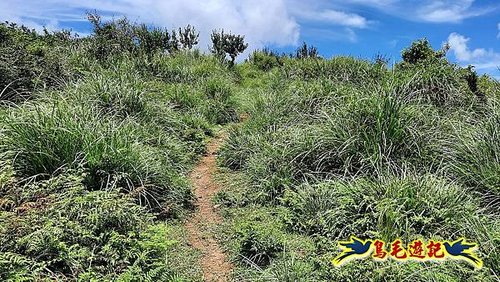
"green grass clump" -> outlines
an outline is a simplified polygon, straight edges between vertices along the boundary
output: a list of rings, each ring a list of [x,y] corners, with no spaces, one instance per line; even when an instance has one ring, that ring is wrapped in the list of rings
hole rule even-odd
[[[293,79],[313,80],[319,78],[323,78],[335,81],[335,82],[359,85],[370,84],[381,80],[386,74],[386,69],[381,65],[372,63],[368,61],[358,59],[351,57],[345,57],[340,56],[327,60],[311,58],[298,60],[290,59],[286,60],[283,69],[287,77]]]
[[[244,262],[257,265],[261,267],[269,265],[271,259],[279,255],[279,253],[283,251],[284,247],[283,238],[278,226],[264,222],[264,224],[259,224],[260,218],[259,216],[254,216],[253,218],[243,222],[235,227],[237,229],[235,232],[239,242],[239,248],[238,252]]]
[[[216,76],[226,76],[228,75],[226,67],[220,64],[215,57],[202,55],[200,52],[194,51],[183,51],[167,56],[159,54],[155,55],[148,63],[147,68],[144,68],[143,64],[139,64],[138,68],[143,69],[145,74],[152,75],[170,83],[190,83]]]
[[[302,252],[313,250],[312,242],[307,237],[298,235],[290,234],[286,233],[286,225],[283,219],[283,210],[279,209],[272,209],[256,208],[244,209],[238,208],[227,212],[231,212],[233,219],[226,223],[226,228],[220,236],[231,250],[235,253],[234,260],[240,264],[248,266],[255,269],[265,269],[271,266],[272,260],[278,259],[284,255],[289,253],[297,255]],[[244,271],[234,276],[240,275],[245,276],[250,274]]]
[[[497,208],[500,203],[500,109],[497,102],[495,101],[485,109],[487,115],[479,120],[464,124],[459,124],[455,127],[449,142],[445,148],[449,161],[450,169],[459,180],[473,189],[482,193],[486,203],[493,208]]]
[[[371,94],[362,92],[354,93],[349,97],[345,91],[350,88],[334,88],[328,85],[318,86],[327,96],[306,96],[309,92],[297,92],[303,95],[303,100],[288,97],[282,100],[283,108],[291,104],[296,106],[287,107],[297,112],[282,117],[278,115],[283,113],[277,104],[267,99],[260,113],[252,117],[248,124],[234,130],[220,154],[221,163],[235,169],[244,168],[255,182],[256,187],[271,199],[281,196],[286,187],[308,179],[325,179],[333,177],[353,177],[359,175],[375,175],[388,171],[398,172],[404,166],[419,167],[428,166],[441,161],[434,147],[438,137],[433,129],[439,125],[436,112],[431,108],[406,102],[393,91],[382,88]],[[269,119],[276,119],[274,125]],[[280,95],[276,95],[273,99],[279,99]],[[268,111],[267,105],[274,107]]]
[[[75,108],[63,102],[59,102],[53,105],[27,107],[18,111],[10,117],[6,134],[5,146],[14,159],[14,166],[17,172],[26,177],[35,176],[49,177],[65,167],[74,168],[81,166],[87,169],[89,173],[86,179],[90,190],[120,187],[129,193],[136,194],[139,200],[144,201],[146,205],[158,209],[164,204],[173,215],[189,201],[190,194],[185,183],[178,174],[177,164],[172,163],[172,158],[165,154],[161,154],[158,149],[143,143],[137,130],[129,123],[111,122],[97,119],[98,115],[94,115],[91,111]],[[170,150],[169,154],[183,154],[183,150]]]
[[[314,185],[304,185],[296,191],[287,191],[284,201],[291,212],[290,224],[293,229],[308,234],[318,234],[331,238],[347,238],[352,234],[356,234],[365,238],[380,238],[388,241],[394,238],[401,238],[405,241],[411,241],[416,234],[428,238],[438,237],[447,238],[459,232],[463,234],[464,230],[460,230],[466,220],[476,216],[479,208],[478,201],[471,196],[466,189],[442,179],[438,179],[432,176],[408,175],[401,179],[390,177],[377,181],[366,179],[358,179],[354,181],[345,183],[336,181],[326,182]]]
[[[207,119],[213,123],[218,124],[223,124],[236,121],[238,118],[235,108],[236,108],[235,102],[231,99],[233,92],[230,80],[218,78],[210,78],[205,81],[204,86],[204,92],[207,98],[206,101],[204,113],[206,114]]]
[[[468,105],[475,101],[476,98],[473,93],[468,90],[466,81],[463,78],[459,67],[445,63],[431,62],[425,65],[409,65],[405,64],[397,66],[395,74],[400,91],[405,93],[409,99],[426,103],[430,103],[440,107],[458,107]]]
[[[428,151],[433,138],[433,133],[430,129],[434,124],[432,117],[433,112],[427,110],[423,107],[416,107],[404,103],[400,98],[390,92],[359,99],[343,110],[326,113],[325,123],[320,127],[320,131],[316,134],[319,140],[313,141],[318,148],[313,149],[319,153],[308,156],[318,168],[316,171],[328,171],[343,175],[354,175],[378,172],[388,169],[396,170],[406,163],[412,163],[418,166],[418,157],[422,156],[424,152]]]

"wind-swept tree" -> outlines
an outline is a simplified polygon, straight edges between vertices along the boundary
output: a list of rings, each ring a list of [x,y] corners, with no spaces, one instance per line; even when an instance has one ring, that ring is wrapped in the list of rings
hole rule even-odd
[[[198,44],[199,35],[199,31],[198,33],[193,26],[189,25],[182,29],[180,27],[178,30],[179,37],[179,41],[183,49],[191,50],[194,46]]]
[[[244,36],[228,33],[224,33],[224,30],[219,31],[214,30],[211,35],[212,45],[211,52],[221,59],[225,59],[226,53],[231,58],[230,65],[234,65],[234,62],[237,56],[245,50],[248,46],[248,44],[244,42]]]

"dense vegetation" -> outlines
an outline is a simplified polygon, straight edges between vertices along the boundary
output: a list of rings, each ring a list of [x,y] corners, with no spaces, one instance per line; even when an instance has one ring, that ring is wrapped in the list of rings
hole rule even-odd
[[[37,280],[200,281],[201,273],[196,251],[188,246],[182,221],[193,208],[193,197],[186,174],[205,149],[205,142],[222,126],[230,134],[217,159],[224,170],[220,177],[225,189],[216,196],[226,220],[218,235],[237,266],[233,279],[267,281],[399,281],[409,277],[417,281],[495,281],[500,275],[500,82],[446,61],[446,48],[435,52],[426,40],[417,41],[402,53],[403,60],[390,68],[382,57],[373,62],[347,57],[321,58],[315,48],[304,43],[294,55],[280,55],[268,50],[254,52],[246,62],[234,65],[235,57],[246,49],[243,36],[213,31],[211,56],[194,49],[199,34],[190,26],[171,31],[132,23],[123,18],[104,23],[98,15],[88,15],[94,28],[92,36],[80,38],[66,31],[37,33],[25,27],[7,23],[0,25],[0,281]],[[456,260],[443,263],[408,263],[356,261],[337,269],[329,262],[338,253],[337,242],[353,234],[365,238],[412,240],[418,238],[454,239],[464,236],[479,243],[484,266],[480,271]],[[237,124],[240,114],[249,117]]]
[[[223,211],[228,220],[221,237],[241,266],[235,275],[240,280],[303,281],[482,281],[497,281],[500,271],[500,94],[500,83],[486,76],[478,76],[472,67],[464,68],[448,62],[445,56],[448,46],[435,52],[426,39],[415,42],[402,52],[402,61],[389,68],[386,61],[380,58],[373,62],[346,57],[320,59],[313,49],[304,44],[293,58],[264,50],[253,54],[248,62],[237,67],[242,77],[240,104],[249,117],[243,124],[232,128],[219,156],[220,165],[229,169],[221,180],[228,186],[216,199],[227,208]],[[351,262],[340,268],[333,267],[329,261],[339,253],[337,242],[347,240],[351,234],[370,239],[378,238],[390,242],[398,238],[408,243],[418,238],[453,240],[463,236],[480,243],[479,255],[484,259],[484,267],[478,271],[464,262],[420,263],[374,262],[368,259]]]
[[[67,32],[39,34],[26,28],[12,24],[0,24],[0,86],[1,91],[0,127],[0,280],[110,280],[133,281],[198,280],[200,275],[195,252],[188,248],[180,220],[192,209],[192,193],[186,175],[193,163],[205,150],[205,142],[218,125],[237,120],[236,109],[231,97],[236,74],[217,58],[190,50],[197,41],[197,33],[190,27],[174,32],[133,24],[124,19],[103,23],[97,15],[88,15],[94,26],[94,35],[80,39]]]

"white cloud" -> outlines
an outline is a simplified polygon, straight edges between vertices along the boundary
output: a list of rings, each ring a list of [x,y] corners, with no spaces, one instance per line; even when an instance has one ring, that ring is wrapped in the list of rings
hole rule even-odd
[[[339,25],[355,28],[363,28],[367,27],[368,23],[367,19],[357,14],[333,10],[325,10],[320,12],[314,13],[309,16],[309,18],[334,24]]]
[[[417,12],[418,16],[422,19],[426,21],[433,22],[456,22],[460,21],[465,18],[469,17],[473,15],[470,11],[471,6],[475,0],[459,0],[457,1],[434,1],[427,4],[421,7]]]
[[[497,53],[492,50],[487,50],[483,48],[470,49],[468,45],[470,38],[466,38],[466,37],[457,33],[451,33],[448,38],[448,42],[450,45],[450,49],[453,53],[458,62],[465,64],[470,64],[475,65],[477,69],[490,70],[495,71],[500,65],[500,53]]]
[[[448,42],[450,45],[450,50],[454,52],[455,56],[459,61],[463,61],[465,62],[469,61],[483,57],[489,53],[485,49],[481,48],[470,50],[467,45],[470,38],[467,38],[461,35],[456,33],[451,33],[448,38]]]
[[[497,27],[499,32],[497,36],[497,38],[499,38],[500,40],[500,24],[499,22]]]
[[[388,6],[397,2],[399,1],[397,0],[346,0],[346,2],[358,3],[358,4],[374,6],[382,7],[384,6]]]
[[[349,12],[349,5],[343,5],[339,7],[332,8],[330,4],[334,4],[338,1],[331,1],[327,2],[323,0],[307,1],[295,0],[287,0],[287,8],[292,16],[296,17],[301,23],[307,23],[303,30],[305,35],[313,33],[315,38],[322,38],[330,40],[349,42],[353,43],[357,41],[356,29],[363,29],[368,28],[377,21],[370,20],[360,14]],[[319,23],[323,26],[319,29],[314,23]],[[353,5],[352,1],[360,1],[358,0],[345,0],[352,3],[344,3]],[[376,0],[368,0],[371,1],[378,1]],[[384,0],[387,1],[394,1],[392,0]]]
[[[350,28],[346,28],[346,33],[347,37],[350,42],[357,42],[357,36],[355,32],[351,29]]]
[[[411,1],[407,0],[340,0],[335,1],[329,0],[330,3],[341,5],[348,4],[362,6],[368,6],[376,8],[385,13],[397,16],[409,20],[438,23],[456,23],[468,18],[479,16],[493,11],[499,8],[499,4],[480,4],[473,0],[415,0]]]
[[[298,43],[299,33],[299,25],[292,16],[288,13],[285,0],[268,1],[264,0],[242,0],[238,1],[224,0],[207,0],[203,1],[191,0],[173,0],[165,1],[143,0],[86,1],[66,0],[53,0],[39,1],[33,0],[21,1],[7,0],[0,3],[0,19],[20,22],[34,27],[38,27],[56,18],[58,20],[52,23],[61,26],[68,21],[79,21],[84,19],[83,11],[96,9],[106,15],[113,15],[118,17],[124,15],[133,20],[170,28],[191,24],[200,31],[200,48],[205,49],[209,42],[209,35],[212,30],[221,28],[236,33],[244,35],[252,50],[268,44],[283,45],[292,45]]]

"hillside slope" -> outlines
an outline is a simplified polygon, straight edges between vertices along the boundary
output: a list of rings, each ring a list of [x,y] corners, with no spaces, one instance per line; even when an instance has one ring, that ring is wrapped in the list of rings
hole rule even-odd
[[[391,66],[381,58],[371,61],[347,57],[322,58],[302,47],[296,55],[281,55],[265,50],[254,52],[247,61],[234,65],[222,54],[210,55],[171,41],[164,31],[119,19],[104,24],[93,18],[95,24],[92,36],[78,39],[66,31],[41,34],[13,24],[0,24],[0,258],[0,281],[201,281],[205,279],[243,281],[495,281],[500,277],[500,83],[487,76],[478,76],[472,67],[464,68],[446,61],[445,50],[435,51],[424,39],[403,50],[403,60]],[[331,261],[341,253],[337,242],[348,240],[352,235],[367,240],[402,241],[404,246],[415,240],[454,241],[462,237],[479,244],[477,255],[483,262],[481,269],[464,260],[428,261],[354,260],[336,268]],[[227,138],[219,139],[215,132],[227,132]]]

